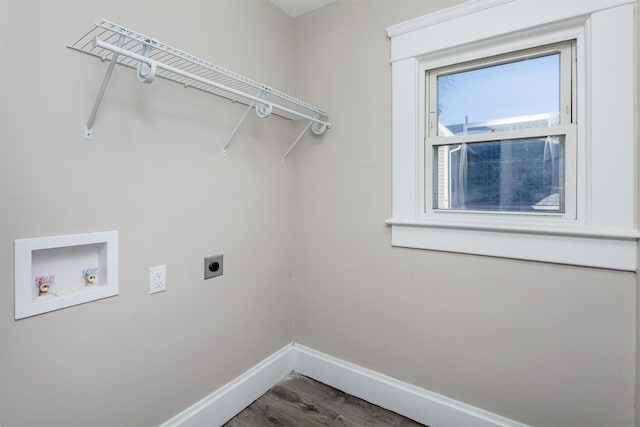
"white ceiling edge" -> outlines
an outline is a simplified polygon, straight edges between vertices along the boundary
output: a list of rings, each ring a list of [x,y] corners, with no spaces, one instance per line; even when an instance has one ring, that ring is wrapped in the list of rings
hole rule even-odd
[[[333,2],[337,0],[269,0],[274,4],[285,12],[293,18],[316,9]]]

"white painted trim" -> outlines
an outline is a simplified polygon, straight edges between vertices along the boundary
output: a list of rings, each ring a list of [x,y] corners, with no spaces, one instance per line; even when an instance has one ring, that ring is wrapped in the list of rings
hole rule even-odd
[[[458,427],[463,426],[486,427],[525,427],[526,425],[426,390],[314,350],[299,344],[293,344],[294,353],[293,366],[295,371],[387,409],[432,427]]]
[[[390,218],[386,220],[386,224],[397,226],[418,227],[443,227],[455,229],[477,230],[488,231],[518,233],[520,234],[525,233],[554,236],[581,237],[586,238],[629,241],[636,241],[640,239],[640,232],[636,231],[594,230],[583,229],[576,227],[572,228],[570,227],[562,228],[526,227],[521,224],[515,225],[507,225],[496,222],[489,225],[479,225],[470,221],[464,221],[445,223],[439,223],[435,221],[408,219]]]
[[[429,14],[425,15],[388,27],[387,30],[388,37],[394,37],[426,27],[467,15],[475,13],[510,2],[515,0],[470,0],[461,4],[454,6]]]
[[[527,260],[559,264],[594,267],[625,271],[635,271],[637,263],[637,238],[622,238],[561,234],[551,234],[483,229],[445,227],[410,226],[393,225],[392,246],[435,250],[447,252],[478,254],[480,247],[482,255],[496,257]],[[522,244],[523,236],[526,236],[526,244]]]
[[[486,427],[527,427],[526,425],[415,386],[320,352],[299,344],[292,343],[281,349],[235,379],[164,423],[159,427],[173,427],[220,426],[236,415],[289,374],[294,371],[409,418],[433,427],[456,427],[463,426]]]
[[[241,411],[276,384],[292,371],[293,363],[293,344],[288,344],[283,348],[267,358],[235,379],[161,425],[161,427],[175,427],[218,426],[223,424]]]
[[[636,0],[564,0],[560,2],[545,2],[538,0],[469,0],[461,4],[388,27],[387,34],[391,39],[392,49],[391,62],[417,56],[426,53],[421,45],[428,44],[429,50],[433,52],[497,37],[510,33],[519,31],[523,28],[533,28],[553,22],[561,22],[579,17],[585,17],[596,12],[629,4],[636,4]],[[453,34],[449,26],[453,22],[470,31],[457,31]],[[478,20],[487,24],[483,26],[476,25]]]

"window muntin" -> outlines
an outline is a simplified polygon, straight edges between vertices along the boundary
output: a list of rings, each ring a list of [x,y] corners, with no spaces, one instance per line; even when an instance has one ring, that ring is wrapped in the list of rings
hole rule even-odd
[[[425,173],[426,211],[471,211],[544,214],[551,213],[571,217],[575,214],[575,178],[567,174],[567,162],[575,161],[571,154],[575,152],[575,135],[573,131],[572,102],[574,42],[567,42],[427,71],[427,100],[428,108]]]

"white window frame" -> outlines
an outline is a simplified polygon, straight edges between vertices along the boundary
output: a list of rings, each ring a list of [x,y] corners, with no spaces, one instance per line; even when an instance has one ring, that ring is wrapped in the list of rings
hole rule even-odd
[[[637,229],[636,72],[636,58],[635,0],[564,0],[560,2],[542,2],[538,0],[471,0],[460,5],[391,27],[387,30],[391,38],[393,154],[392,216],[387,222],[392,226],[392,245],[398,246],[633,271],[637,269],[637,249],[639,234]],[[565,146],[569,151],[565,172],[570,186],[570,211],[565,215],[451,211],[433,210],[430,205],[431,191],[427,177],[431,170],[430,154],[425,147],[427,138],[426,71],[575,39],[577,77],[574,81],[573,123],[565,129],[576,142]]]
[[[546,212],[484,211],[479,213],[485,216],[492,214],[503,220],[510,220],[516,215],[526,215],[540,219],[547,217],[553,218],[576,219],[576,177],[575,173],[576,155],[576,122],[575,87],[576,78],[575,40],[568,40],[550,45],[534,47],[516,52],[508,52],[497,57],[483,58],[474,61],[454,64],[433,69],[429,68],[429,61],[422,61],[421,72],[424,67],[426,100],[425,105],[425,155],[424,178],[425,184],[424,203],[426,216],[451,215],[456,210],[440,210],[433,206],[433,188],[434,166],[433,151],[435,147],[452,144],[486,142],[532,138],[543,138],[549,136],[564,137],[563,193],[564,197],[564,211],[560,214]],[[555,53],[560,54],[560,88],[559,123],[551,127],[526,129],[511,131],[501,131],[466,135],[444,136],[439,135],[437,80],[440,75],[461,72],[494,65],[505,64],[532,57],[539,57]],[[472,211],[464,210],[467,215]]]

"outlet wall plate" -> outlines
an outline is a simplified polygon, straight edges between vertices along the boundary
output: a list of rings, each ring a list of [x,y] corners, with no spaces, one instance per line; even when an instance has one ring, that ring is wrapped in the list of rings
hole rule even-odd
[[[204,258],[204,280],[220,276],[223,274],[223,255],[221,254]]]
[[[149,293],[152,294],[164,291],[166,291],[166,265],[151,267],[149,271],[150,273],[150,279],[149,286],[150,284],[150,289]]]

